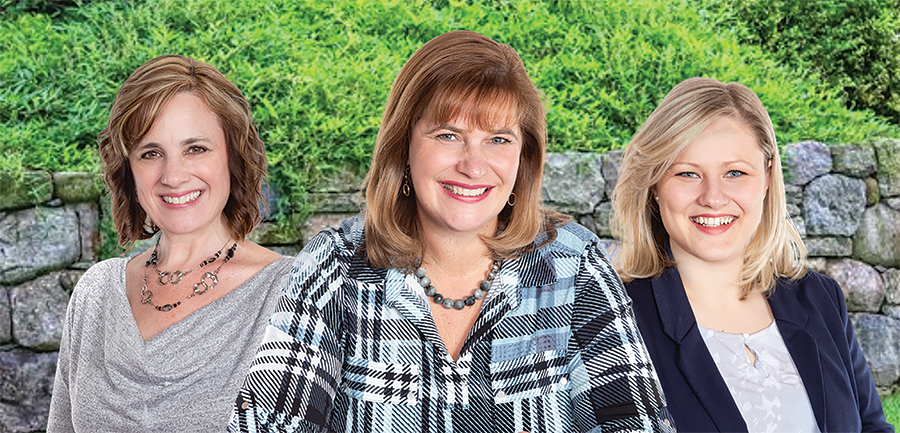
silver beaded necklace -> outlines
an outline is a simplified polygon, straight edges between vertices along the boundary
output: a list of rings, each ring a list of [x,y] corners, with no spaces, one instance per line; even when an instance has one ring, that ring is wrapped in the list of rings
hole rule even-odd
[[[186,272],[177,270],[173,272],[164,271],[160,272],[157,267],[158,255],[158,241],[149,259],[145,262],[141,294],[141,303],[150,305],[159,311],[167,312],[179,306],[186,300],[198,295],[203,295],[209,290],[215,287],[218,283],[217,275],[221,268],[232,258],[237,247],[237,242],[225,252],[225,256],[220,264],[214,271],[204,273],[200,281],[194,284],[192,292],[186,297],[175,303],[171,303],[160,306],[152,302],[153,292],[147,288],[148,268],[152,265],[159,275],[159,279],[160,285],[170,284],[175,285],[181,281],[182,277],[193,271],[193,269]],[[200,263],[197,269],[201,268],[214,262],[220,255],[223,252],[221,248],[214,255]],[[163,282],[163,275],[169,275],[168,281]],[[173,280],[171,275],[177,275],[177,279]]]
[[[461,310],[466,307],[474,305],[477,300],[483,298],[490,289],[494,280],[500,269],[502,262],[494,259],[490,268],[487,279],[481,281],[479,287],[474,290],[473,294],[461,299],[454,300],[437,293],[437,289],[431,285],[431,280],[427,277],[425,268],[420,265],[416,270],[415,273],[419,283],[423,288],[426,295],[432,298],[434,302],[442,305],[447,309],[455,308],[457,310]]]

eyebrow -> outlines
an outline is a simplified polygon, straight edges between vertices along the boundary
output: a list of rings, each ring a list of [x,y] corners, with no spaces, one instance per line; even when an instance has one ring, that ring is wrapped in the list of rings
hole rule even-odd
[[[464,130],[449,124],[444,124],[436,127],[428,131],[428,135],[442,129],[450,130],[455,133],[462,133],[466,131]],[[490,131],[488,131],[492,134],[499,134],[510,135],[517,139],[518,139],[518,135],[512,130],[508,129],[499,129]]]
[[[738,164],[754,165],[750,162],[742,159],[737,160],[733,160],[725,161],[719,165],[723,167]],[[682,162],[676,161],[670,166],[683,166],[696,167],[700,167],[699,165],[691,162]]]

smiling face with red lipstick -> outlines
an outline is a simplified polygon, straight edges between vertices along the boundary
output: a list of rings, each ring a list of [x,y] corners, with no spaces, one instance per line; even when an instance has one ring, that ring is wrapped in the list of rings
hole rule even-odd
[[[213,233],[223,230],[225,224],[223,210],[230,194],[230,184],[227,147],[224,132],[215,116],[201,99],[191,93],[182,93],[174,96],[167,102],[143,139],[134,147],[129,158],[135,182],[137,196],[141,206],[153,222],[165,232],[173,235],[194,233],[205,229]]]
[[[474,233],[492,235],[496,231],[498,216],[508,201],[516,180],[521,150],[521,129],[515,124],[488,127],[480,125],[464,115],[450,121],[440,123],[433,120],[426,113],[416,124],[412,131],[409,148],[410,176],[416,198],[418,222],[422,229],[435,233]],[[511,120],[516,116],[505,116]]]
[[[683,150],[653,189],[658,201],[661,218],[670,239],[670,246],[676,263],[698,260],[711,263],[741,263],[743,251],[750,242],[762,218],[763,207],[770,179],[766,158],[753,136],[733,120],[723,117],[713,122]]]

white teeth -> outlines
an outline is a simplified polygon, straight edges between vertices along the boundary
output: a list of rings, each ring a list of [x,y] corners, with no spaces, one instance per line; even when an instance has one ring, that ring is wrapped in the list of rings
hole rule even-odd
[[[190,202],[196,200],[200,195],[200,191],[196,191],[194,192],[177,197],[163,196],[162,198],[166,203],[173,204],[182,204]]]
[[[727,217],[694,217],[690,220],[702,226],[709,227],[717,227],[729,224],[737,218],[733,216],[729,216]]]
[[[486,192],[488,188],[487,187],[474,189],[468,189],[448,184],[442,184],[443,188],[453,193],[453,194],[470,197],[480,196]]]

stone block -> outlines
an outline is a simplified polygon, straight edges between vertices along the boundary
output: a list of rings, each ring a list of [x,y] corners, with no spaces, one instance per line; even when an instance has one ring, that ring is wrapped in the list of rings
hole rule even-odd
[[[833,160],[833,169],[837,172],[848,176],[860,178],[865,178],[875,173],[877,163],[874,148],[869,144],[849,144],[847,145],[833,146],[830,148]]]
[[[606,237],[610,238],[613,236],[610,224],[612,213],[613,211],[611,202],[606,201],[600,203],[597,207],[593,215],[593,218],[596,224],[596,228],[595,233],[600,237]]]
[[[816,142],[801,142],[792,145],[788,145],[785,151],[784,165],[786,169],[787,177],[784,182],[794,185],[804,185],[819,176],[829,173],[832,168],[832,157],[827,144]]]
[[[575,215],[592,214],[595,208],[605,196],[605,181],[601,173],[603,159],[601,155],[593,153],[566,152],[549,154],[544,169],[544,177],[542,191],[545,204],[549,207],[558,211]]]
[[[807,236],[806,225],[804,217],[791,217],[791,221],[792,221],[800,236],[805,239]]]
[[[294,224],[286,222],[281,223],[267,222],[262,222],[246,237],[250,240],[263,246],[296,244],[302,241],[303,232],[300,224]]]
[[[882,274],[882,278],[885,290],[885,299],[889,304],[900,305],[900,269],[894,268],[888,268]]]
[[[865,313],[851,314],[854,331],[864,354],[874,382],[878,387],[886,387],[895,383],[900,377],[900,321],[887,316]]]
[[[892,209],[884,204],[879,204],[865,210],[854,238],[854,251],[853,256],[858,259],[874,265],[879,265],[887,267],[900,267],[900,211]]]
[[[865,179],[866,187],[866,206],[869,207],[873,206],[880,201],[880,190],[878,184],[877,179],[870,177]]]
[[[325,229],[338,226],[342,220],[356,214],[316,214],[311,216],[303,226],[303,243],[307,242],[313,237],[321,231]]]
[[[53,175],[53,181],[55,189],[55,195],[59,198],[68,203],[95,202],[103,196],[105,189],[102,175],[100,174],[81,172],[61,172]]]
[[[79,261],[92,263],[97,262],[101,243],[99,225],[100,221],[99,208],[95,203],[79,203],[73,206],[76,212],[79,224],[80,254]]]
[[[50,174],[42,171],[25,171],[21,176],[17,176],[6,173],[0,172],[0,210],[23,208],[33,206],[47,202],[52,199],[53,191],[53,186]]]
[[[309,193],[308,196],[310,207],[317,213],[359,213],[364,207],[365,201],[364,197],[358,193]]]
[[[894,139],[877,140],[874,145],[877,161],[877,176],[881,195],[885,197],[893,197],[900,196],[900,140]]]
[[[840,284],[845,296],[848,311],[878,313],[880,309],[885,293],[882,278],[874,268],[865,263],[850,259],[841,259],[828,262],[824,273],[833,278]]]
[[[57,362],[56,352],[36,353],[20,348],[0,350],[0,392],[4,397],[0,402],[0,431],[20,433],[42,431],[46,428],[53,384]]]
[[[10,302],[12,310],[12,316],[13,336],[19,345],[39,351],[58,350],[62,334],[69,297],[69,293],[63,286],[61,282],[61,273],[52,273],[10,288]]]
[[[0,343],[6,343],[12,340],[13,337],[12,332],[12,311],[9,299],[9,288],[5,286],[0,286]]]
[[[362,183],[364,179],[352,170],[345,168],[336,173],[329,175],[309,188],[309,192],[322,193],[354,193],[360,190]]]
[[[889,198],[884,200],[884,204],[888,206],[890,208],[897,211],[900,211],[900,198]]]
[[[900,320],[900,306],[894,305],[885,305],[883,308],[883,313],[888,317],[892,318],[896,320]]]
[[[79,224],[77,213],[73,207],[65,206],[57,208],[32,208],[12,213],[4,214],[0,213],[0,284],[15,284],[51,270],[63,268],[77,260],[82,252],[79,236]]]
[[[793,217],[798,217],[802,216],[803,188],[799,186],[786,184],[785,187],[785,195],[788,214]]]
[[[807,261],[807,265],[809,270],[815,271],[825,275],[826,269],[828,264],[828,260],[824,258],[818,257],[810,257]]]
[[[824,175],[810,182],[805,189],[804,196],[804,215],[807,232],[812,235],[852,236],[856,232],[860,218],[866,206],[866,198],[865,181],[840,175]]]
[[[621,164],[624,153],[624,149],[617,149],[606,153],[603,157],[601,170],[605,183],[605,194],[607,198],[611,198],[618,179],[618,171]]]
[[[852,238],[846,237],[809,237],[803,240],[809,256],[832,257],[847,257],[852,255],[853,247]]]

